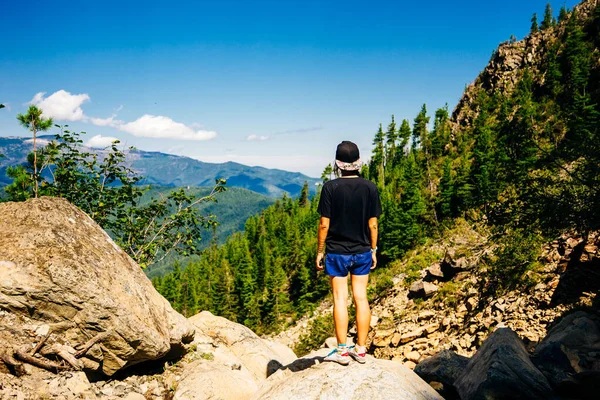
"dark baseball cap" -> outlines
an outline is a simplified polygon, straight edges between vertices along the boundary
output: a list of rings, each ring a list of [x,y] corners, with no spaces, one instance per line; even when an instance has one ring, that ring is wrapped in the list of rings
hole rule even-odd
[[[360,160],[360,156],[358,146],[354,143],[350,141],[343,141],[337,146],[336,153],[336,164],[340,169],[349,171],[358,170],[361,168],[362,164]]]

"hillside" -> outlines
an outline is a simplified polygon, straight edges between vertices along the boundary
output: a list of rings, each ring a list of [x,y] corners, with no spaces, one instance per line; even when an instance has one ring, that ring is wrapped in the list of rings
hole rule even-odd
[[[145,178],[140,184],[154,184],[162,186],[180,187],[191,186],[209,186],[214,184],[216,178],[223,178],[227,180],[228,187],[239,187],[272,197],[279,197],[284,194],[294,197],[300,194],[304,182],[308,182],[310,190],[314,193],[316,184],[320,180],[306,176],[300,173],[260,167],[253,167],[231,162],[218,164],[212,163],[205,163],[191,158],[156,152],[149,152],[138,150],[133,150],[127,155],[133,169]],[[7,166],[24,163],[28,154],[32,149],[31,139],[24,137],[0,137],[0,151],[5,157],[0,159],[0,187],[8,184],[12,181],[5,174]],[[40,144],[54,139],[53,135],[40,136]],[[88,149],[100,154],[101,150]]]
[[[202,215],[213,215],[217,217],[218,224],[215,230],[203,230],[199,247],[203,249],[207,247],[212,243],[223,244],[227,238],[236,232],[243,231],[245,222],[248,218],[259,213],[275,202],[275,199],[243,188],[232,187],[216,196],[216,201],[200,203],[198,207]],[[177,260],[180,264],[184,264],[189,260],[179,257],[171,257],[149,267],[145,271],[148,277],[162,276],[173,269],[173,263]],[[142,204],[154,197],[168,194],[173,188],[169,187],[163,187],[153,186],[142,198]],[[208,195],[212,188],[190,187],[187,192],[199,197]]]

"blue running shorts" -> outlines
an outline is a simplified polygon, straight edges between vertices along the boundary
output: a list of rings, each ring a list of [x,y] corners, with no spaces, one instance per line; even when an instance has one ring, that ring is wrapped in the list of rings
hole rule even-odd
[[[326,254],[325,259],[325,271],[329,276],[336,277],[346,277],[349,273],[353,275],[365,275],[369,274],[372,264],[373,264],[372,255],[370,251],[358,254]]]

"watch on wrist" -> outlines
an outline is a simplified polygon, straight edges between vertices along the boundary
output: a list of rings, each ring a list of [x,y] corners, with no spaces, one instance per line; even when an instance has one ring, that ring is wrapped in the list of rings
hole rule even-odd
[[[378,249],[377,246],[373,249],[372,247],[371,251],[370,249],[371,253],[376,253]]]

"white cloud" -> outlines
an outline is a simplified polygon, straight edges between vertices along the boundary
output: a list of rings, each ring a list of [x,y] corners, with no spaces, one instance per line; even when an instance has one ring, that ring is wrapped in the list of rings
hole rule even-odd
[[[302,128],[292,129],[276,132],[275,131],[274,135],[296,134],[294,133],[306,133],[318,131],[322,130],[324,128],[321,126],[314,126],[316,127]]]
[[[36,140],[36,144],[39,146],[45,146],[49,144],[51,142],[48,140],[37,138]],[[25,139],[25,143],[33,143],[33,139],[27,139],[26,141]]]
[[[249,141],[264,141],[269,139],[269,136],[259,136],[255,134],[252,134],[247,137],[248,142]]]
[[[90,120],[94,125],[101,126],[107,126],[115,128],[119,128],[122,124],[123,126],[123,121],[119,120],[115,120],[117,114],[113,114],[111,117],[103,119],[101,118],[90,118]]]
[[[89,94],[80,94],[74,95],[64,90],[60,90],[45,98],[44,99],[45,92],[40,92],[35,95],[29,104],[37,105],[43,112],[45,117],[53,118],[58,120],[71,121],[79,121],[87,119],[80,105],[90,100]]]
[[[200,141],[213,139],[218,134],[214,131],[196,130],[182,123],[175,122],[171,118],[163,116],[155,116],[147,114],[132,122],[119,126],[119,129],[138,137],[165,138]]]
[[[172,146],[166,150],[166,153],[171,154],[173,154],[178,155],[183,153],[186,148],[182,145],[174,145],[176,146]]]
[[[120,139],[113,137],[99,135],[96,135],[91,138],[90,139],[85,145],[88,147],[97,148],[105,148],[112,145],[111,144],[115,141]]]
[[[72,94],[64,90],[60,90],[45,98],[46,92],[37,92],[28,104],[37,105],[43,112],[45,117],[53,118],[60,121],[75,121],[90,122],[97,126],[115,128],[139,137],[160,138],[201,141],[212,139],[217,136],[217,132],[205,130],[200,124],[195,123],[188,126],[182,123],[177,122],[166,116],[157,116],[146,114],[134,121],[127,123],[116,118],[119,111],[123,109],[123,105],[119,106],[109,118],[96,118],[87,116],[81,107],[86,102],[90,101],[90,96],[86,94]],[[99,147],[106,147],[108,139],[102,138],[104,140]],[[251,140],[265,140],[266,136],[261,138]],[[89,143],[94,143],[92,138]]]

